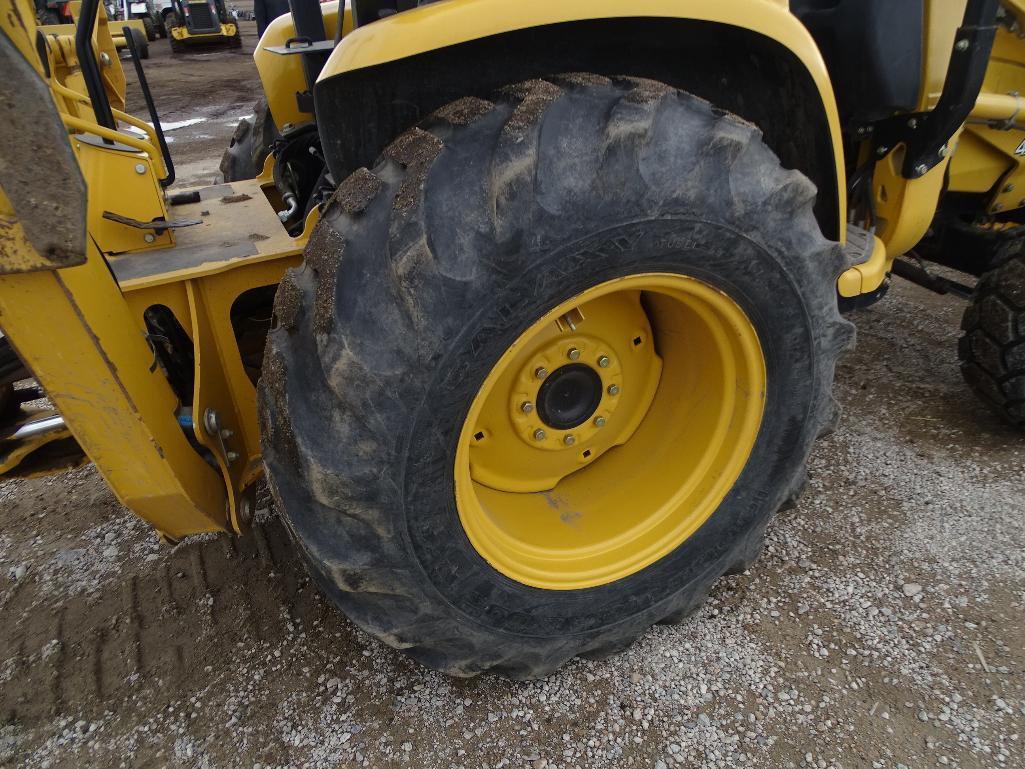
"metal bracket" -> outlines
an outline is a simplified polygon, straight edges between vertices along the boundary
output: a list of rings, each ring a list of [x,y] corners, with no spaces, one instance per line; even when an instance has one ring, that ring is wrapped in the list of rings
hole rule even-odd
[[[202,223],[201,220],[194,219],[186,220],[170,220],[156,219],[145,222],[108,211],[103,211],[102,218],[137,229],[148,230],[152,230],[161,235],[165,230],[194,226]]]
[[[945,82],[939,101],[931,111],[901,115],[879,123],[875,132],[877,157],[882,158],[901,142],[907,146],[901,173],[905,179],[921,178],[951,153],[949,142],[968,116],[980,91],[995,37],[998,0],[968,0],[961,25],[956,32]]]
[[[307,39],[293,39],[280,46],[267,46],[264,50],[283,56],[314,53],[329,53],[335,48],[333,40],[324,40],[310,43]]]

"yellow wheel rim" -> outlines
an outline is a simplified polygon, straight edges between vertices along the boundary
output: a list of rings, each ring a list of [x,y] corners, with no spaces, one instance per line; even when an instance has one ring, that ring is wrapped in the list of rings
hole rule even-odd
[[[473,547],[494,569],[523,584],[556,591],[603,585],[637,572],[673,551],[699,528],[718,507],[741,474],[758,436],[764,408],[766,377],[764,358],[756,331],[742,309],[724,293],[699,280],[675,274],[646,273],[608,281],[579,294],[539,319],[505,352],[483,383],[462,427],[455,462],[456,501],[461,523]]]

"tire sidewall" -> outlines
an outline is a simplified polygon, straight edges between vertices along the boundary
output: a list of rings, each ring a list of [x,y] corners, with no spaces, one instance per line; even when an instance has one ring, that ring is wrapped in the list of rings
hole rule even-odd
[[[609,227],[576,242],[523,257],[524,268],[516,278],[493,287],[495,299],[466,318],[465,331],[450,344],[448,354],[438,363],[421,405],[414,411],[401,461],[402,503],[397,524],[428,585],[459,614],[491,630],[522,636],[552,638],[595,632],[681,600],[695,583],[717,575],[738,559],[738,550],[762,529],[802,467],[811,436],[806,435],[819,386],[815,337],[803,292],[772,251],[727,225],[683,217],[664,216]],[[618,277],[653,271],[696,277],[727,293],[745,312],[759,335],[767,368],[766,408],[759,436],[740,478],[711,517],[671,554],[631,576],[606,585],[581,590],[547,591],[521,584],[497,572],[474,550],[461,525],[455,502],[454,465],[457,441],[472,401],[498,359],[533,322],[558,304],[593,286]]]

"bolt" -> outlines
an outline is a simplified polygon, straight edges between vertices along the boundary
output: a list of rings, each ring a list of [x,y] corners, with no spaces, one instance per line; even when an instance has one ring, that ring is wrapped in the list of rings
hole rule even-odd
[[[239,453],[232,451],[228,451],[226,454],[227,462],[231,463],[235,462],[239,457]]]
[[[533,436],[536,441],[544,441],[546,438],[546,432],[540,428],[534,431]]]
[[[535,376],[539,379],[545,379],[548,375],[548,370],[543,367],[538,367],[535,371]]]
[[[108,53],[104,52],[100,52],[100,61],[103,67],[108,67],[111,63],[111,59]]]
[[[1020,201],[1019,202],[1017,207],[1025,207],[1025,199],[1024,199]]]
[[[567,356],[569,360],[575,361],[580,358],[580,352],[578,348],[572,347],[567,352]]]
[[[244,496],[239,501],[239,505],[238,507],[240,520],[244,523],[248,524],[251,520],[252,516],[252,503],[248,496]]]
[[[153,243],[155,240],[155,235],[151,233],[146,233],[144,236],[144,241],[147,243]]]
[[[920,164],[915,167],[915,172],[918,176],[922,176],[926,174],[929,170],[927,165],[923,164]]]
[[[135,172],[140,175],[145,174],[146,170],[146,166],[141,163],[137,163],[134,167]]]
[[[993,212],[997,212],[1002,211],[1004,207],[1002,203],[995,203],[992,207]]]
[[[885,156],[889,150],[889,147],[885,146],[881,146],[877,148],[876,153],[879,157]]]
[[[215,435],[219,428],[219,415],[214,409],[208,408],[204,413],[204,421],[203,423],[207,433],[211,435]]]
[[[620,390],[619,386],[615,384],[608,385],[607,391],[610,396],[615,396],[619,394]]]
[[[610,363],[609,357],[603,355],[599,357],[597,362],[599,367],[603,368],[607,368]]]
[[[225,428],[220,430],[220,434],[223,439],[227,439],[231,438],[235,433],[230,429]]]
[[[968,49],[970,44],[967,39],[961,39],[956,42],[955,46],[955,50],[962,52]]]
[[[948,145],[945,144],[940,148],[938,153],[940,157],[945,158],[951,155],[952,152]]]
[[[570,446],[574,445],[576,441],[575,437],[571,434],[564,436],[563,441],[565,445]]]
[[[598,416],[593,419],[595,426],[600,428],[605,426],[606,420],[604,416]]]
[[[1012,192],[1015,188],[1015,186],[1013,183],[1009,183],[1003,187],[1003,193],[1008,193]]]
[[[534,408],[534,404],[529,401],[525,401],[521,403],[520,409],[523,413],[528,414],[532,412]]]
[[[911,117],[907,122],[908,127],[912,129],[916,129],[918,125],[918,121],[917,118]]]

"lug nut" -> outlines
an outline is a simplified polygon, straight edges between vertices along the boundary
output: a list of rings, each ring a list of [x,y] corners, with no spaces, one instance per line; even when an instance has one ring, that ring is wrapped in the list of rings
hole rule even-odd
[[[570,446],[574,445],[576,441],[575,437],[571,434],[564,436],[563,441],[565,445]]]
[[[525,401],[521,403],[520,409],[523,413],[528,414],[532,412],[534,408],[533,403],[529,401]]]
[[[567,356],[569,360],[574,361],[578,360],[580,357],[580,352],[578,348],[572,347],[567,352]]]
[[[605,426],[606,420],[604,416],[597,416],[593,421],[595,426],[600,428]]]
[[[599,367],[603,368],[607,368],[609,366],[610,362],[609,358],[605,354],[599,357],[597,362]]]
[[[534,431],[533,436],[536,441],[542,441],[546,439],[546,432],[542,429],[538,429]]]
[[[547,369],[543,367],[538,367],[535,371],[535,376],[539,379],[545,379],[549,373]]]
[[[607,391],[610,396],[615,396],[619,394],[620,390],[619,386],[615,384],[608,385]]]
[[[137,163],[134,167],[135,172],[140,175],[145,174],[146,170],[146,166],[141,163]]]

